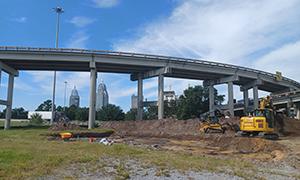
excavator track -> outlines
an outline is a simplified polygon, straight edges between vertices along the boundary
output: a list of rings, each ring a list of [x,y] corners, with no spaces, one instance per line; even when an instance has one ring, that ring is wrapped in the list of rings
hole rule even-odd
[[[275,133],[266,133],[268,134],[264,134],[263,137],[264,138],[270,140],[278,140],[279,139],[279,135]]]

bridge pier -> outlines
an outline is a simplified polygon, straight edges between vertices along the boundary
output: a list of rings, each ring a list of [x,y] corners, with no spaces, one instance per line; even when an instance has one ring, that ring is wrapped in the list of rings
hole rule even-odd
[[[7,98],[6,100],[1,100],[0,98],[0,105],[4,105],[6,106],[6,110],[4,128],[5,130],[10,129],[11,125],[11,116],[12,108],[13,96],[14,82],[14,78],[18,76],[19,72],[16,70],[5,64],[1,62],[0,63],[0,83],[1,85],[1,80],[2,70],[8,73],[9,77],[8,81]]]
[[[300,107],[298,106],[296,106],[296,117],[295,118],[299,120],[300,120]]]
[[[4,129],[10,129],[11,119],[12,104],[13,96],[14,79],[14,75],[10,74],[9,75],[8,87],[7,98],[6,115]]]
[[[249,105],[249,95],[248,90],[243,90],[243,94],[244,106],[244,113],[247,114],[248,113]]]
[[[215,97],[214,86],[215,85],[211,84],[208,86],[209,90],[209,114],[211,117],[215,115],[215,111],[214,113],[215,110],[214,107],[215,109]]]
[[[163,119],[164,117],[164,76],[160,74],[158,77],[158,119]]]
[[[97,73],[96,66],[95,62],[91,62],[90,76],[90,90],[89,107],[89,114],[88,125],[88,129],[90,129],[94,128],[95,124],[96,114],[96,89]]]
[[[230,114],[230,116],[232,116],[233,118],[234,114],[234,97],[233,86],[233,82],[231,81],[232,82],[228,82],[228,106]]]
[[[138,100],[137,115],[136,120],[142,120],[143,118],[143,81],[141,72],[138,76],[138,92],[137,90],[138,94],[137,92],[138,96]]]
[[[254,86],[253,88],[253,92],[254,106],[254,110],[259,108],[259,103],[258,90],[258,86]]]

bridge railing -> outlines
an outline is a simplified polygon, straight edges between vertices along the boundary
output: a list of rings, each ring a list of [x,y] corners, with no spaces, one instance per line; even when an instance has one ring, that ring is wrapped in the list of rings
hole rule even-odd
[[[258,70],[235,65],[204,60],[195,59],[187,58],[182,58],[167,56],[157,55],[143,54],[139,53],[121,52],[106,50],[89,50],[85,49],[63,48],[42,48],[24,47],[4,46],[0,46],[0,51],[23,51],[44,52],[52,52],[71,53],[92,54],[103,55],[122,56],[126,57],[145,58],[149,59],[166,60],[173,60],[183,62],[189,62],[207,65],[210,66],[216,66],[226,68],[230,68],[238,70],[246,71],[264,75],[274,78],[276,78],[276,75],[271,73]],[[300,83],[289,78],[283,77],[283,80],[287,81],[296,85],[300,87]]]

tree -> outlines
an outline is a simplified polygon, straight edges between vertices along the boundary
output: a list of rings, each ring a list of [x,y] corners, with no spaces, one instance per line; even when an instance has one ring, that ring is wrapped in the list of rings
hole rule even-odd
[[[31,114],[30,121],[30,125],[36,126],[37,125],[42,125],[43,124],[43,120],[41,115],[37,113],[36,113],[32,115]]]
[[[125,116],[125,120],[136,120],[137,113],[137,109],[131,109],[127,112],[126,112]]]
[[[64,110],[65,109],[61,106],[58,106],[56,109],[57,112],[63,112]]]
[[[111,104],[110,104],[106,107],[104,107],[97,112],[96,116],[97,120],[104,121],[110,121],[114,120],[116,121],[120,121],[125,119],[125,115],[122,109],[118,106]]]
[[[70,106],[68,109],[67,107],[65,113],[67,117],[71,120],[77,120],[76,117],[76,113],[78,110],[79,109],[75,106],[74,105]]]
[[[45,101],[41,104],[40,104],[36,110],[37,111],[51,111],[52,105],[52,101],[51,100],[47,100]]]
[[[151,106],[147,107],[145,112],[144,115],[144,119],[147,120],[151,120],[158,119],[158,110],[157,106]]]
[[[194,87],[190,87],[184,91],[184,94],[179,97],[177,114],[177,118],[180,119],[187,119],[191,118],[198,117],[202,114],[209,111],[209,89],[202,86],[196,86]],[[224,95],[218,95],[218,93],[216,89],[215,90],[215,103],[217,104],[221,104],[224,100]]]
[[[75,113],[75,119],[79,121],[86,121],[88,120],[89,112],[89,108],[83,107],[85,108],[78,108],[76,112]]]
[[[27,119],[28,117],[28,111],[25,111],[25,109],[21,107],[22,108],[16,108],[12,109],[12,118],[15,119]]]
[[[20,108],[16,108],[12,109],[12,118],[15,119],[27,119],[28,117],[28,111],[25,111],[25,109],[21,107]],[[0,118],[5,118],[6,114],[6,109],[4,109],[3,112],[0,113]]]
[[[172,117],[176,116],[176,115],[178,108],[178,101],[174,100],[169,101],[171,102],[165,101],[164,102],[164,113],[165,117],[169,118]]]

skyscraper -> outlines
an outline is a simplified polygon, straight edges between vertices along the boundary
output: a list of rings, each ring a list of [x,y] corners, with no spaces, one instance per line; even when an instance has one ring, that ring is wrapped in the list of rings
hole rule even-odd
[[[71,93],[69,101],[69,106],[73,106],[71,105],[78,107],[79,107],[80,102],[80,98],[78,92],[76,88],[76,86],[74,86],[74,88]]]
[[[107,91],[106,86],[103,82],[103,80],[98,86],[98,88],[96,100],[96,109],[97,111],[101,109],[102,107],[106,107],[108,105],[109,101],[109,96]]]

